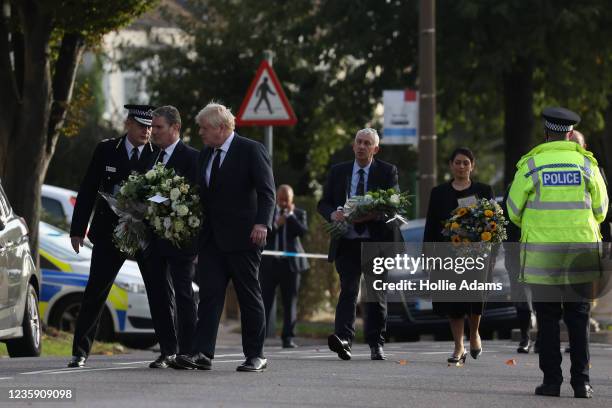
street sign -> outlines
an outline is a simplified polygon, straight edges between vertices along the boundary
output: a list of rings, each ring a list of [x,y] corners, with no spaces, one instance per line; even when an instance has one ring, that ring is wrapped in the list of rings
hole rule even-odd
[[[383,91],[384,117],[382,144],[390,145],[397,144],[418,146],[418,93],[413,90],[405,89],[407,90],[389,90]]]
[[[268,62],[265,59],[260,65],[244,99],[237,117],[237,126],[289,126],[297,124],[297,119],[274,71]]]

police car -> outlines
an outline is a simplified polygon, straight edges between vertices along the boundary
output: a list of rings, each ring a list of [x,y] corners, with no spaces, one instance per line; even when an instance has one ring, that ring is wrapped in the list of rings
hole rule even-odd
[[[92,252],[90,246],[81,247],[79,254],[75,253],[71,246],[69,234],[44,222],[40,222],[39,237],[40,266],[42,277],[42,287],[40,297],[40,314],[44,323],[64,331],[74,331],[75,325],[86,284],[88,279]],[[127,260],[121,268],[108,297],[96,339],[104,341],[119,341],[130,348],[147,348],[153,346],[156,341],[143,280],[136,262]]]

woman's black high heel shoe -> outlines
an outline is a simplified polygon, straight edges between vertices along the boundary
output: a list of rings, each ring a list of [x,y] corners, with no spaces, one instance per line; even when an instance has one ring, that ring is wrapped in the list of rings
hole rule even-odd
[[[468,354],[465,350],[461,356],[450,355],[452,356],[447,359],[447,361],[448,363],[455,364],[459,363],[464,364],[466,360]]]
[[[470,349],[470,354],[473,359],[477,359],[482,353],[482,348],[478,349]]]

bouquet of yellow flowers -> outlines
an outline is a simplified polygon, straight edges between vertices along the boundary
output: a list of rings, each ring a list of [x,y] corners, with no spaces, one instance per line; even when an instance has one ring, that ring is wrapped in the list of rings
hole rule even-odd
[[[467,207],[459,207],[452,212],[450,218],[445,222],[442,234],[454,243],[472,243],[477,242],[500,243],[507,238],[505,226],[509,223],[504,216],[503,210],[499,204],[493,199],[488,199],[484,198]]]

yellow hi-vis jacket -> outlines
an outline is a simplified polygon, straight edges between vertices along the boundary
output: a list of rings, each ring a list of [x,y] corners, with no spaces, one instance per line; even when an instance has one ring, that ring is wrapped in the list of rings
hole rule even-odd
[[[520,159],[508,197],[507,206],[510,220],[521,228],[521,280],[526,283],[555,285],[591,282],[600,277],[599,262],[599,243],[601,239],[599,225],[605,218],[609,205],[605,184],[593,155],[574,142],[566,141],[556,141],[540,144]]]

